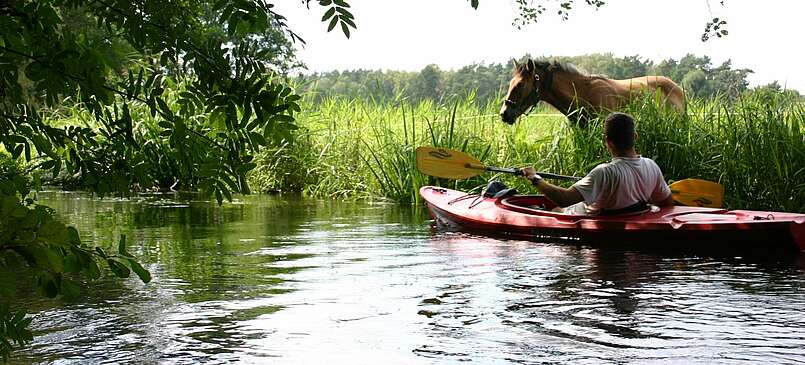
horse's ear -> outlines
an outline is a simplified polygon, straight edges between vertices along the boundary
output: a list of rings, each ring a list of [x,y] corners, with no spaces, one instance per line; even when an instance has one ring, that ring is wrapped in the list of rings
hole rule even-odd
[[[536,67],[532,59],[528,59],[526,66],[526,70],[530,72],[534,72]]]
[[[512,58],[513,67],[516,69],[519,67],[519,64],[515,58]]]

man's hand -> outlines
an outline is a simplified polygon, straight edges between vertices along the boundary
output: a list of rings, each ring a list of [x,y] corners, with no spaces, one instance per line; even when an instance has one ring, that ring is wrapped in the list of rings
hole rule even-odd
[[[525,176],[528,180],[532,180],[532,179],[536,174],[536,170],[531,166],[527,166],[529,167],[522,168],[521,171],[524,177]]]
[[[525,177],[542,193],[552,201],[561,207],[564,207],[583,201],[583,197],[581,195],[576,189],[572,187],[568,189],[554,185],[542,180],[542,178],[537,174],[535,169],[531,165],[520,170]]]
[[[536,170],[531,166],[529,166],[522,169],[521,168],[521,172],[532,184],[537,185],[540,180],[542,180],[542,177],[537,174],[536,175]]]

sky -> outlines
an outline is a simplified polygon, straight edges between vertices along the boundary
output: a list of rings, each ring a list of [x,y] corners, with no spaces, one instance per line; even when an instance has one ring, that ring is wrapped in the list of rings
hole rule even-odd
[[[539,22],[519,30],[512,25],[517,13],[513,0],[480,0],[480,8],[474,11],[466,0],[349,0],[358,27],[347,40],[338,26],[328,34],[327,24],[320,21],[325,9],[312,0],[309,10],[297,0],[285,0],[276,3],[276,11],[287,17],[290,28],[307,41],[298,51],[299,58],[307,65],[309,72],[337,70],[371,69],[417,71],[429,64],[435,64],[446,71],[474,63],[509,62],[528,53],[534,56],[572,56],[593,53],[612,53],[617,57],[637,55],[656,62],[670,58],[679,59],[689,53],[710,56],[715,67],[730,58],[734,68],[749,68],[756,72],[748,76],[750,86],[762,85],[777,80],[781,85],[805,92],[805,71],[803,67],[803,45],[805,0],[724,0],[724,6],[717,0],[674,0],[608,0],[598,11],[578,0],[569,20],[564,21],[554,13],[544,13]],[[702,42],[701,35],[708,20],[714,17],[725,18],[730,34],[725,38]],[[556,0],[540,0],[550,4]]]

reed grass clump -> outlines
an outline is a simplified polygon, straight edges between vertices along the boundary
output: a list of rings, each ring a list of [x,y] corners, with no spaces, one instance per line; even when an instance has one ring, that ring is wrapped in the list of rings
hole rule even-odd
[[[353,100],[331,97],[318,104],[311,103],[298,119],[300,130],[294,142],[262,153],[260,165],[250,176],[250,185],[261,190],[299,191],[309,195],[391,200],[403,204],[419,203],[418,188],[424,185],[434,184],[466,190],[478,189],[492,179],[499,179],[523,192],[534,191],[521,180],[511,176],[487,174],[461,181],[438,180],[421,174],[416,170],[414,152],[416,147],[426,145],[459,149],[476,157],[488,165],[505,166],[533,165],[540,171],[582,176],[598,164],[610,160],[602,141],[601,122],[604,116],[592,119],[586,126],[575,126],[555,111],[541,108],[510,126],[501,122],[497,114],[499,105],[493,104],[478,107],[471,96],[445,103],[423,102],[411,106],[401,97],[391,101]],[[665,109],[650,98],[637,100],[623,109],[637,119],[639,153],[656,160],[670,181],[693,177],[724,183],[726,205],[731,208],[805,211],[805,108],[801,102],[774,95],[748,94],[735,102],[722,99],[690,100],[685,114]]]

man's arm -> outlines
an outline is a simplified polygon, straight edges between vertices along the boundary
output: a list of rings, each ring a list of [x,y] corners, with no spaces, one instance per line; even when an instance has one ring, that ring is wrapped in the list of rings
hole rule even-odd
[[[564,188],[549,183],[538,177],[535,170],[531,167],[527,167],[522,170],[524,175],[539,191],[556,204],[561,207],[566,207],[575,204],[584,200],[583,196],[574,188]]]
[[[673,194],[669,194],[667,198],[655,204],[662,207],[668,206],[672,206],[674,205]]]

